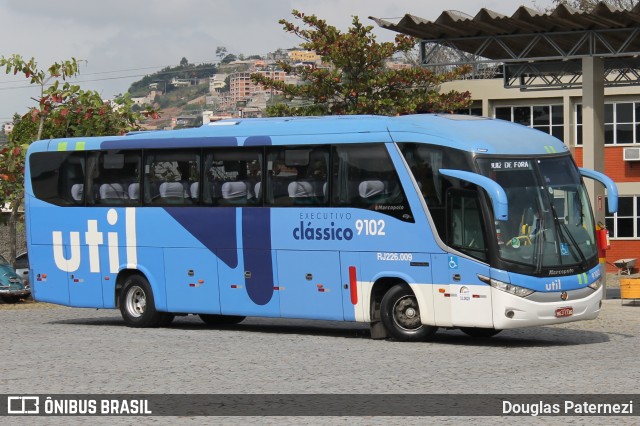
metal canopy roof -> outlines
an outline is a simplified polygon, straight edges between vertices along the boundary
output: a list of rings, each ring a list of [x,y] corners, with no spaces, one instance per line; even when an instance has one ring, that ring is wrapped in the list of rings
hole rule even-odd
[[[580,85],[579,60],[584,57],[593,56],[605,58],[606,85],[636,84],[640,79],[640,62],[636,56],[640,54],[640,3],[631,10],[618,9],[601,1],[591,12],[582,12],[562,4],[547,15],[521,5],[511,17],[483,8],[473,17],[457,11],[445,11],[433,22],[408,14],[395,24],[386,20],[370,17],[381,27],[421,39],[421,61],[424,66],[434,66],[472,64],[477,71],[478,64],[505,63],[505,86],[512,87],[558,86],[563,88]],[[544,66],[531,65],[544,60]]]

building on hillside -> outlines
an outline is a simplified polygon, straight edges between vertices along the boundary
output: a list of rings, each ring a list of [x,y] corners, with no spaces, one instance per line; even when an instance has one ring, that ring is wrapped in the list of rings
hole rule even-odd
[[[210,110],[206,110],[202,112],[202,124],[205,125],[220,120],[233,118],[232,115],[228,114],[221,114],[213,113],[215,112]]]
[[[288,52],[288,58],[290,62],[320,62],[322,58],[313,51],[299,50],[293,50]]]
[[[151,104],[155,101],[155,99],[158,94],[159,93],[155,90],[151,90],[147,96],[143,97],[137,97],[131,98],[134,104],[140,105]]]
[[[2,127],[2,133],[4,133],[6,135],[10,134],[12,131],[14,126],[13,123],[9,122],[5,123],[4,123]]]
[[[235,73],[230,76],[230,92],[232,104],[242,101],[250,101],[255,96],[259,94],[264,94],[268,99],[275,94],[280,93],[271,89],[265,89],[262,85],[258,85],[253,82],[250,77],[252,73],[248,72],[242,72],[240,73]],[[281,81],[285,81],[286,75],[285,71],[274,69],[266,69],[262,70],[257,70],[256,73],[262,74],[270,78]]]
[[[612,272],[617,270],[611,262],[617,259],[640,257],[640,86],[627,86],[605,88],[605,173],[617,183],[620,197],[618,213],[612,214],[606,210],[606,199],[597,201],[594,210],[605,210],[605,220],[611,241],[611,248],[607,252],[608,269]],[[582,89],[548,90],[521,90],[504,88],[503,80],[499,78],[489,79],[460,80],[443,84],[441,90],[445,92],[450,90],[469,91],[473,100],[472,107],[463,112],[507,120],[528,126],[550,134],[563,141],[570,149],[578,166],[583,165],[582,132]]]
[[[192,80],[188,79],[183,79],[173,78],[170,82],[171,85],[175,87],[187,87],[192,85]]]
[[[225,81],[228,75],[226,74],[213,74],[209,79],[209,92],[212,94],[222,91],[226,87],[226,83]]]
[[[394,70],[409,69],[413,67],[413,65],[407,63],[392,61],[388,61],[387,63],[386,61],[386,66],[390,69]]]

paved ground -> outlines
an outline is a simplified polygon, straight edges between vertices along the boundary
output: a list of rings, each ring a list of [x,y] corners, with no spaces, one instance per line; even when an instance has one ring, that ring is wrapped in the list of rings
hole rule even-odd
[[[599,319],[565,325],[506,331],[489,340],[472,339],[455,330],[440,330],[433,342],[415,344],[371,340],[366,325],[286,320],[250,319],[236,326],[221,328],[206,326],[195,316],[177,318],[170,328],[134,329],[125,327],[117,311],[78,309],[35,303],[0,306],[0,322],[3,336],[0,348],[0,393],[316,393],[489,393],[504,394],[527,393],[637,393],[640,368],[640,306],[618,300],[606,300]]]

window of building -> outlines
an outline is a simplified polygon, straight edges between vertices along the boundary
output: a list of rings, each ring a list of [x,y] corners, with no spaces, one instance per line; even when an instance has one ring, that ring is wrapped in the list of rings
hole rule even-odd
[[[640,136],[640,102],[617,102],[615,103],[606,103],[604,107],[605,119],[605,144],[609,145],[618,144],[627,144],[638,143]],[[583,121],[581,104],[576,104],[576,125],[577,145],[582,145],[583,141],[582,136],[582,125]]]
[[[618,211],[614,214],[607,209],[605,219],[605,223],[611,238],[640,238],[640,196],[621,196],[618,200]]]
[[[482,116],[482,108],[481,106],[479,107],[472,107],[468,108],[460,109],[456,111],[455,110],[456,114],[468,115],[477,116]]]
[[[561,140],[564,140],[564,115],[563,104],[554,104],[550,105],[516,106],[495,107],[495,118],[513,122],[527,126],[547,133]]]

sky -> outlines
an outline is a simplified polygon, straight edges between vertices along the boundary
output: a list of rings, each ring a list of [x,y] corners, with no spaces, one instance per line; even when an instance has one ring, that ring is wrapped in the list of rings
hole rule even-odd
[[[41,68],[73,57],[81,61],[81,70],[76,82],[85,90],[97,90],[105,100],[127,91],[131,83],[166,66],[176,66],[184,56],[192,64],[217,61],[215,53],[218,46],[224,46],[230,54],[263,55],[281,48],[297,47],[302,40],[284,31],[278,21],[282,18],[295,22],[290,12],[295,9],[307,14],[313,14],[342,30],[347,30],[354,15],[367,25],[376,25],[367,17],[372,16],[396,22],[407,13],[433,21],[445,10],[456,10],[472,16],[484,7],[506,15],[512,15],[521,4],[533,8],[549,7],[553,0],[525,0],[520,3],[509,0],[452,0],[442,1],[420,0],[186,0],[175,1],[113,0],[99,2],[83,0],[52,1],[48,0],[0,0],[0,56],[20,55],[26,59],[35,58]],[[32,99],[39,94],[22,76],[5,75],[4,68],[0,74],[0,124],[11,120],[14,113],[24,114],[36,102]],[[376,27],[374,31],[379,41],[391,41],[396,33]]]

